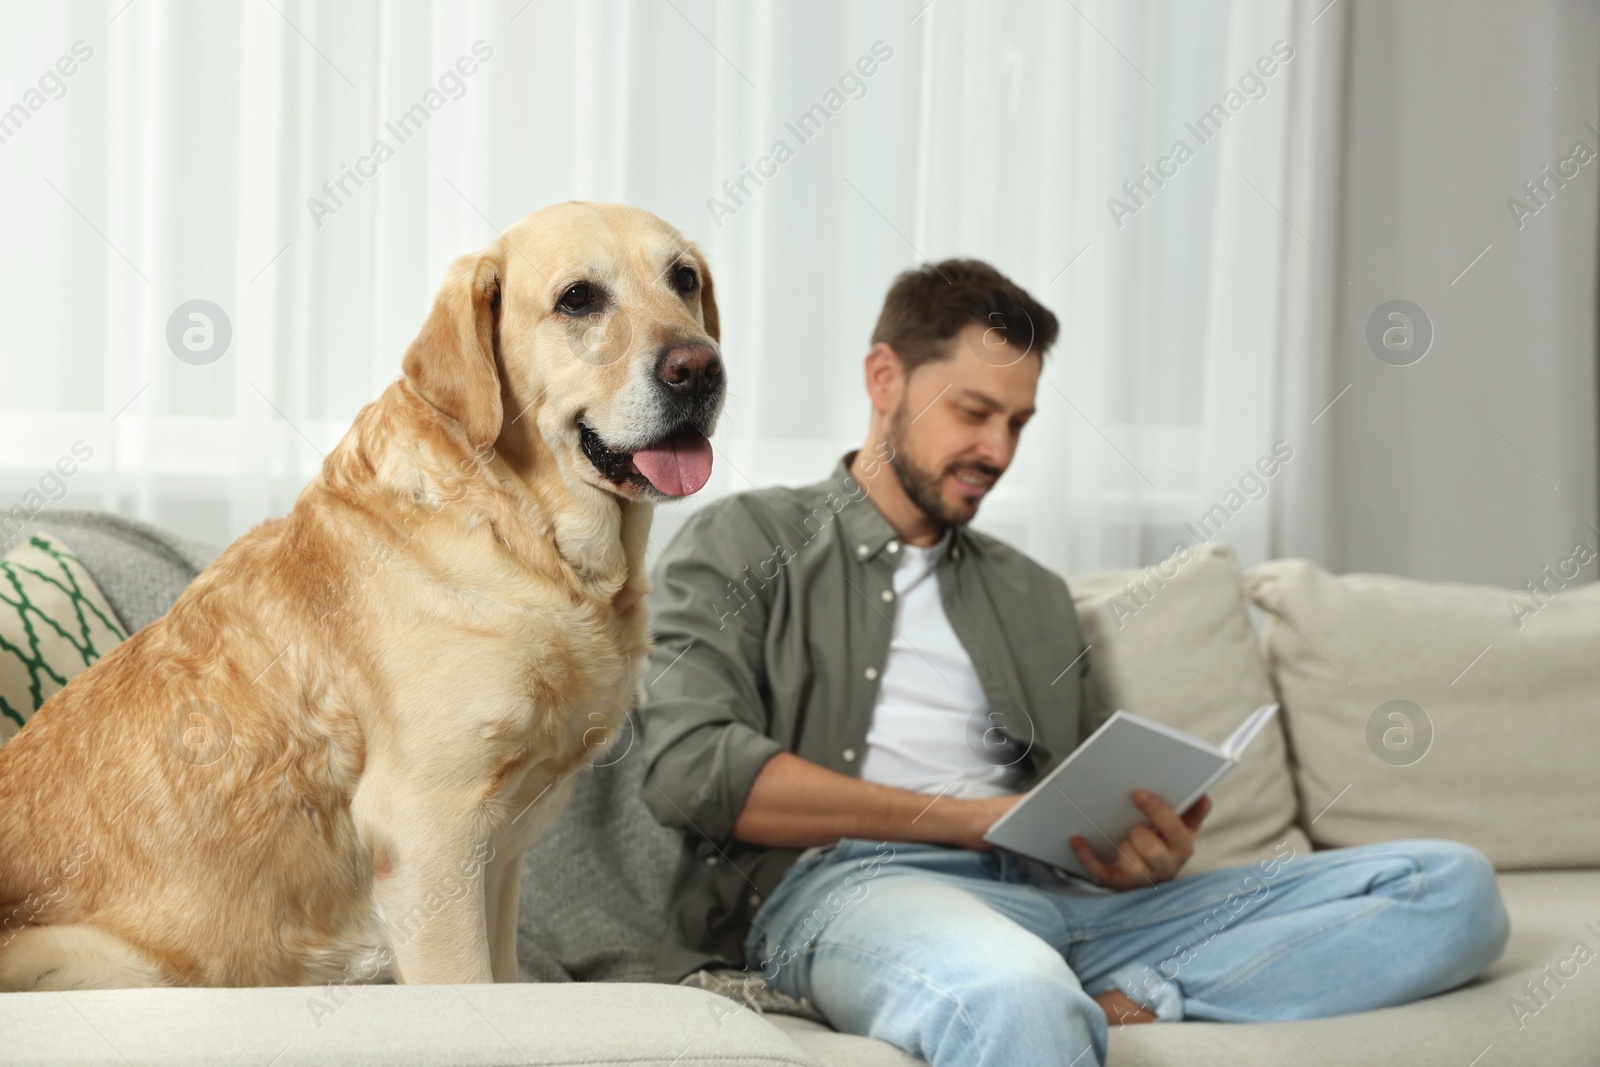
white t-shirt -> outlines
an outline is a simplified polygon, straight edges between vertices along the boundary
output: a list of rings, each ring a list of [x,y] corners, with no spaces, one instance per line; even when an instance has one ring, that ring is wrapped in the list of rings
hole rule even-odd
[[[863,779],[924,794],[972,799],[1017,793],[1024,750],[1000,732],[988,715],[987,702],[974,666],[945,615],[934,565],[952,540],[950,534],[928,550],[900,543],[898,564],[892,580],[897,616],[866,742],[867,750],[859,775]],[[1078,895],[1108,892],[1061,879],[1049,884],[1054,891]],[[801,861],[821,851],[824,845],[802,851]]]
[[[896,620],[859,775],[862,779],[917,792],[963,798],[984,798],[1014,792],[1018,769],[1010,751],[993,746],[998,733],[988,717],[987,701],[972,662],[944,614],[935,565],[951,539],[949,535],[930,549],[902,543],[893,581]]]

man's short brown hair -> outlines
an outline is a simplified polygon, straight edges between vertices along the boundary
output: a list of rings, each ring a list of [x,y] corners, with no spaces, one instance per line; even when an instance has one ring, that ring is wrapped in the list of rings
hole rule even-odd
[[[975,323],[997,330],[1007,343],[1022,352],[1043,355],[1056,340],[1059,325],[1054,314],[988,263],[973,259],[951,259],[908,270],[898,275],[887,294],[871,342],[887,344],[896,351],[908,373],[928,361],[946,359],[952,354],[947,342],[967,325]]]

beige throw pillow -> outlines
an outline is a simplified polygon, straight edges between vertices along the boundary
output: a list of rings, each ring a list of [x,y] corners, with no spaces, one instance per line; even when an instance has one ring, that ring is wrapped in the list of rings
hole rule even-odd
[[[1491,587],[1426,582],[1372,574],[1333,575],[1304,560],[1265,563],[1246,576],[1256,603],[1268,614],[1263,639],[1285,711],[1302,811],[1313,841],[1322,846],[1348,846],[1411,837],[1455,839],[1478,847],[1501,869],[1600,865],[1600,617],[1600,587],[1592,585],[1550,597]]]
[[[64,544],[40,530],[17,545],[0,562],[0,744],[15,735],[44,701],[126,637],[123,627],[89,573]]]
[[[1093,668],[1099,674],[1112,706],[1169,724],[1213,743],[1221,743],[1254,709],[1275,699],[1248,611],[1238,562],[1230,546],[1208,543],[1145,569],[1088,576],[1070,582]],[[1241,865],[1290,854],[1284,844],[1303,855],[1311,847],[1295,824],[1297,809],[1282,726],[1274,721],[1256,737],[1239,765],[1211,791],[1213,805],[1185,874]]]

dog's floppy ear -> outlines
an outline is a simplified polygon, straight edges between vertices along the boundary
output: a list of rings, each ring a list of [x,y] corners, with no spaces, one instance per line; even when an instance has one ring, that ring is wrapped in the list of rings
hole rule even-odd
[[[704,266],[700,295],[705,330],[713,340],[720,344],[720,316],[715,296],[714,285],[709,266]],[[705,257],[701,255],[701,263],[705,263]]]
[[[404,355],[402,371],[417,392],[434,407],[462,424],[472,449],[482,453],[499,437],[503,415],[496,349],[501,299],[503,264],[490,254],[471,254],[455,261],[420,332]]]

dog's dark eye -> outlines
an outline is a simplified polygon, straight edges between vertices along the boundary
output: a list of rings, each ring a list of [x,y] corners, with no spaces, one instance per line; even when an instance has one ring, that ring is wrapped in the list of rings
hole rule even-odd
[[[678,266],[674,273],[674,283],[679,292],[686,295],[694,292],[698,282],[697,274],[692,268],[685,266]]]
[[[563,310],[572,313],[580,312],[588,308],[594,301],[593,291],[588,283],[577,283],[568,288],[562,295],[558,302],[558,306]]]

